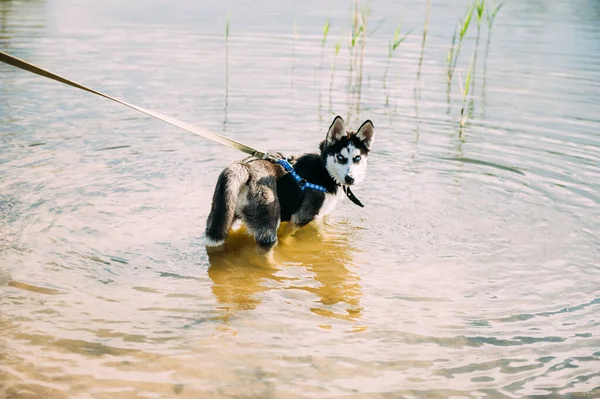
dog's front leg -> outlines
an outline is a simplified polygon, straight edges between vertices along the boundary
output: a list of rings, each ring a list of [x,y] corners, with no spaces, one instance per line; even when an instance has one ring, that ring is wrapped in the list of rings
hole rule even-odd
[[[314,220],[318,214],[325,200],[325,194],[319,191],[309,190],[311,191],[306,191],[301,205],[297,212],[292,215],[290,221],[285,228],[282,234],[282,238],[285,243],[289,243],[293,235],[302,227]]]
[[[291,222],[299,227],[302,227],[314,220],[319,213],[325,201],[325,194],[322,192],[314,190],[306,190],[302,203],[298,211],[291,216]]]

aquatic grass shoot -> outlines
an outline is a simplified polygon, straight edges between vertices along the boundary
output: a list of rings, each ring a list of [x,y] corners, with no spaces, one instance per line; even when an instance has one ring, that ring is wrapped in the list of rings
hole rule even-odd
[[[330,85],[329,92],[329,105],[330,111],[332,108],[332,92],[335,72],[337,60],[341,47],[342,42],[342,38],[341,38],[336,42],[335,47],[335,51],[331,69]]]
[[[495,19],[498,13],[501,9],[504,6],[505,2],[501,2],[501,3],[494,7],[493,7],[492,11],[486,10],[487,23],[488,27],[488,32],[486,50],[484,60],[486,64],[489,52],[489,47],[491,42],[492,30]]]
[[[348,46],[350,55],[349,59],[350,63],[349,76],[348,75],[350,92],[356,93],[356,109],[358,114],[360,108],[360,102],[362,86],[364,57],[367,32],[367,24],[371,11],[370,2],[360,7],[360,1],[356,0],[353,14]],[[352,111],[354,107],[351,99],[349,102],[349,114],[346,120],[351,121]],[[357,48],[360,43],[360,49]],[[354,74],[357,69],[356,76]]]
[[[230,21],[230,12],[228,12],[226,19],[226,28],[225,32],[226,44],[227,42],[229,37]]]
[[[230,13],[228,13],[226,18],[225,37],[225,41],[226,61],[226,82],[228,82],[229,71],[228,60],[228,53],[229,53],[228,49],[228,45],[230,28]]]
[[[229,11],[226,18],[225,35],[225,61],[226,65],[225,98],[225,104],[224,111],[225,113],[223,125],[223,129],[224,131],[227,123],[228,94],[229,80],[229,53],[228,44],[230,32],[230,13]]]
[[[323,30],[323,36],[321,42],[321,50],[319,68],[318,78],[319,80],[319,86],[320,84],[320,79],[322,67],[323,66],[324,50],[327,38],[328,33],[330,28],[330,18],[327,18]]]
[[[474,66],[474,62],[475,52],[471,57],[464,88],[462,85],[462,80],[459,74],[459,80],[461,89],[462,99],[461,115],[460,124],[460,129],[459,136],[462,136],[462,129],[464,126],[466,120],[467,114],[465,111],[465,109],[469,93],[469,89],[471,81],[472,74]]]
[[[480,39],[481,29],[483,18],[483,13],[485,9],[485,0],[477,0],[476,3],[476,10],[475,8],[476,14],[477,30],[475,48],[474,52],[473,69],[473,80],[475,80],[475,76],[477,64],[477,60],[478,50]],[[472,91],[474,91],[475,86],[473,83],[472,87]]]
[[[448,73],[448,77],[450,81],[451,78],[451,71],[452,65],[454,58],[454,53],[456,49],[456,42],[458,31],[458,26],[455,26],[454,32],[452,37],[451,44],[446,61],[447,63]]]
[[[321,107],[321,77],[323,66],[324,50],[327,38],[328,33],[330,28],[330,18],[327,18],[323,30],[323,36],[321,42],[321,51],[320,58],[319,67],[317,75],[319,95],[319,110]]]
[[[361,94],[362,89],[363,71],[364,56],[367,31],[367,22],[371,12],[370,2],[362,6],[361,13],[361,22],[360,26],[361,36],[361,47],[359,63],[359,73],[357,83],[357,116],[359,111]]]
[[[365,40],[367,31],[366,31],[368,16],[370,15],[371,9],[369,4],[362,6],[359,12],[359,0],[356,0],[355,7],[352,19],[352,26],[350,32],[349,42],[348,47],[349,47],[351,68],[350,69],[350,74],[352,77],[352,73],[356,64],[360,63],[363,56],[364,56]],[[360,40],[361,53],[361,57],[355,52]]]
[[[402,36],[400,36],[401,30],[401,24],[399,24],[394,34],[393,39],[389,43],[388,50],[388,54],[386,66],[384,73],[383,82],[383,88],[386,89],[387,87],[387,77],[390,65],[391,65],[392,59],[395,52],[398,48],[402,42],[404,42],[413,29],[410,30]]]
[[[352,76],[354,68],[355,59],[354,55],[354,51],[360,32],[360,28],[358,8],[359,2],[360,1],[356,0],[355,7],[352,18],[352,23],[349,40],[348,47],[350,55],[349,61],[350,63],[350,74],[349,76],[351,82],[352,80]]]
[[[448,79],[451,80],[462,48],[462,44],[467,32],[471,22],[473,13],[475,9],[477,2],[474,2],[469,8],[464,18],[460,21],[459,25],[460,29],[458,29],[458,42],[455,47],[456,38],[453,38],[453,43],[450,52],[452,55],[451,66],[448,71]]]
[[[496,16],[503,6],[504,6],[505,2],[502,2],[496,5],[495,1],[493,1],[491,11],[489,7],[486,11],[487,28],[488,32],[487,37],[487,41],[483,65],[483,77],[482,92],[482,96],[485,97],[485,92],[487,76],[487,63],[489,52],[493,27],[495,20]]]
[[[421,72],[422,65],[424,57],[424,53],[427,35],[428,29],[429,18],[431,6],[431,0],[427,0],[427,4],[426,13],[423,31],[423,36],[422,41],[421,50],[417,75],[417,81],[419,80]]]
[[[323,33],[322,44],[321,42],[322,49],[325,45],[328,33],[330,29],[330,18],[327,18],[327,19],[324,26]]]
[[[483,19],[483,13],[485,9],[485,0],[476,1],[476,19],[478,27],[478,31],[477,36],[478,38],[480,35],[481,24]]]

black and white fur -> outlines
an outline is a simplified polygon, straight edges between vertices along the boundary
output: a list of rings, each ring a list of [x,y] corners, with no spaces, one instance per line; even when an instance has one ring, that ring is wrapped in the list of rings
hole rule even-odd
[[[316,218],[331,212],[335,206],[341,185],[349,186],[357,184],[364,179],[367,165],[367,157],[372,145],[374,136],[374,126],[370,120],[365,121],[356,132],[347,131],[345,123],[340,116],[336,116],[327,133],[325,140],[320,143],[320,153],[310,153],[291,158],[290,162],[298,174],[309,182],[325,187],[328,193],[312,189],[301,190],[294,178],[279,165],[266,160],[251,158],[229,165],[219,176],[214,193],[211,211],[208,217],[206,231],[206,247],[217,247],[223,244],[234,222],[240,218],[263,250],[270,250],[277,243],[277,230],[281,222],[290,221],[294,227],[302,227]]]

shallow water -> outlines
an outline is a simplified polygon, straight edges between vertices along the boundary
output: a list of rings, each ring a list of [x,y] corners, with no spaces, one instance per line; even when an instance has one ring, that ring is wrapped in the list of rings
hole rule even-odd
[[[488,59],[484,58],[488,30],[483,29],[467,124],[459,136],[460,86],[455,78],[448,94],[446,57],[454,27],[466,8],[460,0],[433,2],[421,74],[417,79],[426,2],[386,1],[372,3],[360,88],[344,42],[331,83],[334,43],[350,26],[351,2],[245,2],[234,5],[150,0],[133,2],[0,1],[0,49],[131,102],[225,134],[258,147],[296,153],[315,150],[336,112],[348,119],[355,129],[363,119],[372,119],[377,131],[366,182],[354,191],[367,206],[363,210],[344,199],[323,226],[309,226],[274,251],[274,265],[266,265],[243,232],[232,234],[226,252],[208,256],[203,246],[203,229],[218,172],[241,155],[105,100],[0,64],[0,398],[308,397],[600,397],[600,115],[600,7],[596,1],[549,2],[545,1],[509,2],[496,17]],[[395,55],[383,89],[388,42],[400,20],[405,30],[416,27]],[[474,47],[472,26],[457,66],[464,81]],[[224,31],[227,11],[231,12],[227,82]],[[322,57],[321,32],[327,15],[332,17],[332,28]]]

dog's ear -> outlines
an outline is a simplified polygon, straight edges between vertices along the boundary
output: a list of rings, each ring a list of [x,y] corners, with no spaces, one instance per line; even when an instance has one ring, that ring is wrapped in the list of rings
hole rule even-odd
[[[363,142],[367,149],[370,149],[374,138],[375,132],[373,123],[369,120],[366,120],[361,126],[356,134],[359,139]]]
[[[341,139],[347,135],[346,126],[343,120],[340,116],[336,116],[333,121],[329,129],[326,137],[326,141],[329,145],[333,144]]]

